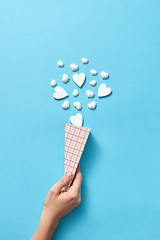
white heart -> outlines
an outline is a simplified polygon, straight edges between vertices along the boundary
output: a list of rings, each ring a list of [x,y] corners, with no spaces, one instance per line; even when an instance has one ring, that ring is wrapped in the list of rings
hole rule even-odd
[[[81,114],[79,113],[77,114],[75,115],[77,116],[71,116],[70,118],[70,122],[75,126],[82,126],[83,118]]]
[[[88,91],[87,89],[86,94],[88,97],[89,98],[90,98],[94,97],[95,94],[93,94],[95,93],[89,90]]]
[[[73,62],[70,66],[70,67],[72,70],[73,71],[77,71],[79,68],[77,64],[76,66]]]
[[[93,69],[91,69],[90,72],[92,75],[97,75],[97,71]]]
[[[51,80],[51,86],[54,87],[55,87],[57,83],[56,84],[56,80]]]
[[[84,64],[86,64],[90,61],[88,59],[83,57],[81,60]]]
[[[74,97],[78,96],[79,95],[78,90],[75,89],[72,94]]]
[[[62,103],[62,108],[64,109],[68,109],[70,106],[69,101],[64,101],[63,105]]]
[[[109,95],[111,92],[112,91],[111,88],[107,87],[108,86],[104,83],[100,85],[98,91],[98,97],[103,97]]]
[[[62,81],[65,83],[67,83],[69,79],[68,75],[67,74],[63,74]]]
[[[109,74],[103,71],[100,73],[100,74],[103,79],[107,79],[109,76]]]
[[[57,63],[59,67],[64,67],[64,64],[60,59]]]
[[[95,86],[97,82],[95,81],[97,80],[92,80],[88,83],[92,86]]]
[[[82,106],[80,102],[74,102],[74,104],[73,104],[77,110],[81,110]]]
[[[54,98],[57,99],[62,99],[68,96],[68,93],[62,88],[58,86],[56,87],[55,88],[55,93],[53,95]]]
[[[74,82],[80,87],[82,86],[85,80],[85,74],[83,73],[79,73],[81,74],[74,74],[73,77]]]
[[[92,102],[88,104],[88,108],[93,109],[97,108],[96,107],[96,103],[97,102],[93,101]]]

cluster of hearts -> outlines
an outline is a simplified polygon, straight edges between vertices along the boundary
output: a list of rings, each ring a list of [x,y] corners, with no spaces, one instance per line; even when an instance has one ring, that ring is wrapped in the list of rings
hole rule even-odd
[[[55,85],[57,85],[56,80],[52,80],[51,82],[51,86],[54,87],[55,87],[55,91],[53,95],[54,98],[57,99],[63,99],[67,97],[68,95],[68,93],[61,87]],[[82,87],[85,81],[85,77],[86,78],[84,73],[78,73],[80,74],[75,73],[72,77],[76,85],[80,88]],[[104,83],[101,83],[98,89],[98,97],[104,97],[110,94],[112,90]],[[93,98],[95,95],[93,91],[88,90],[87,89],[86,94],[88,98]],[[75,65],[73,62],[70,66],[73,72],[78,71],[79,69],[78,65]],[[96,107],[96,103],[97,102],[93,101],[88,104],[88,108],[91,109],[95,109]],[[82,106],[80,102],[74,102],[74,104],[73,104],[77,110],[81,110]],[[62,107],[63,109],[67,109],[71,106],[70,105],[68,101],[64,101],[63,105],[62,103]],[[65,84],[66,83],[69,81],[69,78],[67,74],[63,74],[62,80]],[[103,79],[107,79],[109,76],[109,74],[103,71],[100,74],[102,78]],[[93,87],[97,84],[96,80],[92,80],[88,83]],[[98,74],[97,70],[91,69],[90,73],[94,76]],[[82,58],[81,60],[83,64],[88,64],[88,62],[89,62],[87,58]],[[64,67],[64,63],[63,62],[59,60],[57,63],[60,68]],[[79,94],[78,90],[75,89],[72,94],[75,97],[79,95]]]

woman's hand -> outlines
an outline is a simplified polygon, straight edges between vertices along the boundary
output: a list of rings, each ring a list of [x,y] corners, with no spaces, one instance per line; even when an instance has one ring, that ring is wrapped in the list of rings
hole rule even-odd
[[[53,186],[52,186],[47,195],[44,201],[44,205],[43,209],[38,228],[37,229],[31,240],[50,240],[58,224],[60,219],[65,215],[69,213],[69,212],[80,204],[81,200],[81,190],[82,176],[80,168],[80,164],[77,170],[75,179],[74,180],[72,185],[67,192],[63,192],[64,187],[73,179],[73,175],[69,172],[64,176]]]

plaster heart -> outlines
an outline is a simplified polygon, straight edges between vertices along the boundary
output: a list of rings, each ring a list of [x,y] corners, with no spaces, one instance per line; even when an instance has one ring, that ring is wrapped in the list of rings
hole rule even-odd
[[[88,59],[83,57],[81,60],[84,64],[86,64],[90,61]]]
[[[95,86],[97,82],[95,81],[97,80],[92,80],[88,83],[92,86]]]
[[[64,109],[68,109],[70,106],[69,101],[64,101],[63,105],[62,103],[62,108]]]
[[[78,65],[77,65],[73,63],[70,65],[70,67],[72,70],[73,71],[78,71],[79,68]]]
[[[100,74],[103,79],[107,79],[109,76],[109,74],[103,71],[100,73]]]
[[[64,67],[64,64],[60,59],[57,63],[59,67]]]
[[[93,94],[95,93],[89,90],[88,91],[87,89],[86,94],[88,97],[89,98],[90,98],[94,97],[95,94]]]
[[[97,102],[93,101],[92,102],[88,104],[88,108],[92,109],[92,110],[96,108],[96,103]]]
[[[77,116],[71,116],[70,118],[70,122],[75,126],[82,126],[83,120],[83,118],[81,114],[79,113],[77,114],[75,115]]]
[[[112,92],[111,88],[107,87],[108,86],[104,83],[100,85],[98,91],[98,97],[103,97],[108,95]]]
[[[65,84],[66,83],[69,81],[69,78],[67,74],[63,74],[62,80]]]
[[[74,106],[77,110],[81,110],[82,106],[80,102],[74,102],[73,106],[74,104]]]
[[[68,96],[68,93],[62,88],[58,86],[56,88],[55,86],[55,91],[53,95],[54,98],[57,99],[62,99]]]
[[[51,80],[51,86],[54,87],[57,85],[56,80]]]
[[[79,73],[81,74],[74,74],[73,77],[74,82],[80,87],[84,84],[85,78],[85,74],[83,73]]]
[[[97,71],[93,69],[92,70],[91,68],[90,73],[95,76],[96,74],[97,76]]]
[[[72,94],[74,97],[78,96],[79,95],[78,90],[75,89]]]

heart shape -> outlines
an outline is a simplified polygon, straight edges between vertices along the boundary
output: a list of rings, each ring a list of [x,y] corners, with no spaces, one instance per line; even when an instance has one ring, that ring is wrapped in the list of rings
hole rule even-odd
[[[88,83],[92,86],[95,86],[96,84],[96,80],[92,80]]]
[[[79,73],[81,74],[74,74],[73,77],[74,82],[80,87],[82,86],[85,80],[85,74],[83,73]]]
[[[57,85],[56,80],[52,79],[54,80],[51,80],[51,86],[54,87]]]
[[[74,97],[78,96],[79,95],[78,90],[75,89],[72,94]]]
[[[81,110],[82,106],[80,102],[74,102],[74,104],[73,104],[77,110]]]
[[[83,118],[81,114],[79,113],[77,114],[75,115],[77,116],[71,116],[70,118],[70,122],[75,126],[82,126]]]
[[[95,93],[89,90],[87,90],[86,93],[87,97],[90,98],[94,97],[95,94],[93,94]]]
[[[97,102],[93,101],[88,104],[88,108],[92,109],[92,110],[96,108],[96,103]]]
[[[98,91],[98,97],[103,97],[109,95],[111,92],[112,91],[111,88],[107,87],[108,86],[104,83],[100,85]]]
[[[109,74],[103,71],[100,73],[100,74],[103,79],[107,79],[109,76]]]
[[[68,109],[70,106],[69,101],[64,101],[63,105],[62,103],[62,108],[64,109]]]
[[[65,84],[66,83],[69,81],[69,78],[67,74],[63,74],[62,80]]]
[[[62,88],[58,86],[56,87],[55,88],[55,93],[53,95],[54,98],[57,99],[62,99],[68,96],[68,93]]]
[[[93,76],[97,75],[97,71],[93,69],[91,69],[90,72]]]
[[[73,63],[70,65],[70,67],[72,70],[73,71],[78,71],[79,68],[78,65],[77,65]]]

